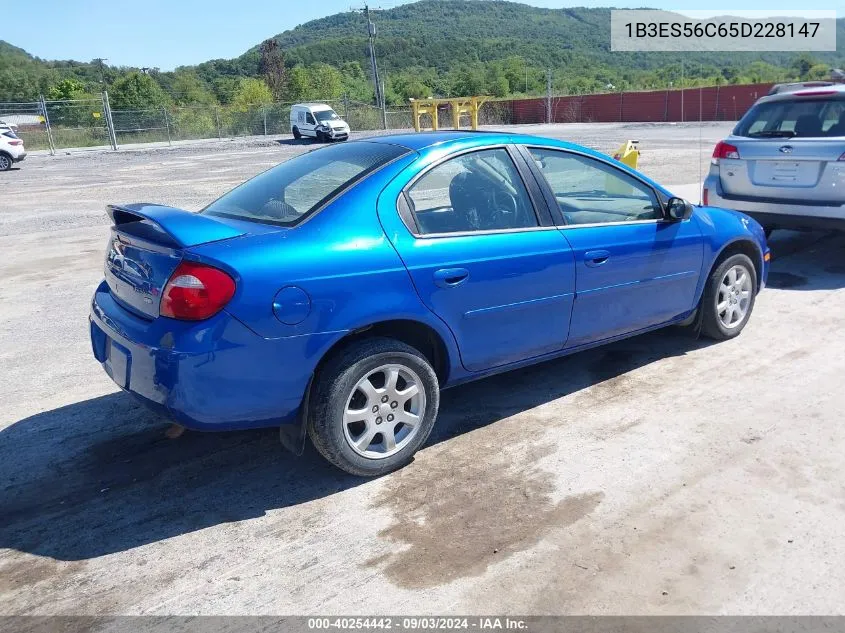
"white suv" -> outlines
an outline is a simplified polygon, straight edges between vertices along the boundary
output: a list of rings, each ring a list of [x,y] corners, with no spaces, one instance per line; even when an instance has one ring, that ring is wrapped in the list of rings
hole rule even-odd
[[[717,144],[712,156],[710,171],[703,185],[702,200],[704,204],[740,210],[754,218],[769,232],[778,228],[801,229],[831,228],[845,230],[845,85],[832,84],[824,86],[783,86],[762,98],[742,117],[730,136]]]
[[[23,142],[10,127],[0,126],[0,171],[5,171],[10,169],[14,163],[24,160],[26,153]]]

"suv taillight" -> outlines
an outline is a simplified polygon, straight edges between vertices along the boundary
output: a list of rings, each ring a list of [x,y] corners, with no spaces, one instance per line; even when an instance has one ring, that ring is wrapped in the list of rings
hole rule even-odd
[[[22,145],[24,141],[17,139],[11,139],[7,141],[9,145],[16,146]]]
[[[739,152],[737,147],[723,141],[719,141],[715,147],[712,155],[711,162],[714,165],[718,165],[720,159],[724,158],[731,159],[739,159],[740,157]]]
[[[160,308],[161,316],[184,320],[201,320],[209,318],[219,312],[233,296],[236,288],[235,281],[226,272],[207,265],[182,261],[172,274],[163,291]]]

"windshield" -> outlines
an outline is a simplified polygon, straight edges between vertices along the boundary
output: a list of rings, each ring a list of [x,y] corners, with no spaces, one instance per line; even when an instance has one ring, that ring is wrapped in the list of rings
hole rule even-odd
[[[320,121],[334,120],[338,120],[341,118],[332,110],[324,110],[322,111],[318,111],[314,113],[317,120]]]
[[[206,207],[201,213],[287,226],[294,225],[336,195],[367,175],[409,151],[401,146],[366,142],[353,142],[342,145],[332,146],[303,154],[266,171],[234,189]]]
[[[781,100],[761,103],[753,107],[742,119],[734,131],[734,135],[755,138],[777,138],[845,136],[845,98],[832,98],[822,99],[797,99]]]

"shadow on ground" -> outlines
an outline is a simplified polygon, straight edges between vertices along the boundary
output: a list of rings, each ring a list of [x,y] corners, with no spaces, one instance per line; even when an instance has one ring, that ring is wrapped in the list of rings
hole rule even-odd
[[[0,530],[0,547],[67,560],[80,560],[110,554],[222,523],[239,521],[263,515],[266,511],[300,504],[359,485],[364,480],[346,475],[325,463],[309,444],[303,457],[297,458],[282,449],[276,430],[214,434],[187,433],[175,441],[163,437],[167,424],[123,393],[116,393],[44,412],[16,422],[0,432],[0,506],[4,522]],[[615,377],[661,358],[683,354],[706,344],[673,330],[648,335],[444,391],[440,419],[429,443],[438,443]]]
[[[773,260],[768,280],[768,288],[790,290],[831,290],[845,287],[845,235],[838,233],[775,231],[768,242],[773,254]]]

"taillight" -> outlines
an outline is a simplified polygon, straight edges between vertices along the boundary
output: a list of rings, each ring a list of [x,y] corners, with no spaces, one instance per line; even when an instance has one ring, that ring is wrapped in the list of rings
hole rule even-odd
[[[8,144],[14,146],[18,146],[23,144],[23,141],[18,139],[10,139],[9,141],[8,139]]]
[[[719,164],[719,159],[725,158],[730,159],[740,159],[738,148],[735,146],[720,140],[715,147],[712,155],[711,162],[714,166]]]
[[[190,262],[181,262],[171,276],[163,291],[160,310],[162,316],[183,320],[201,320],[209,318],[220,311],[232,297],[235,291],[235,282],[228,274],[216,268],[202,264]]]
[[[707,188],[703,188],[702,195],[702,205],[706,207],[709,203],[709,192]]]

